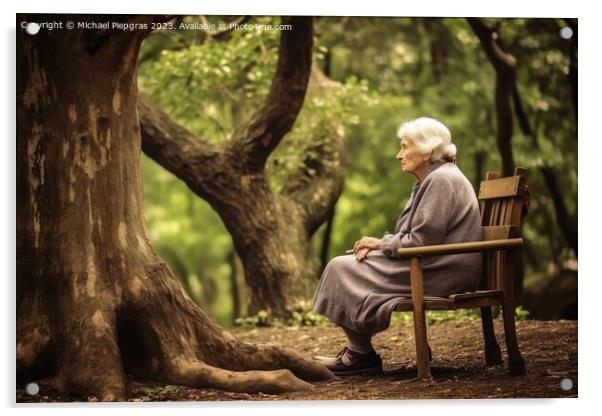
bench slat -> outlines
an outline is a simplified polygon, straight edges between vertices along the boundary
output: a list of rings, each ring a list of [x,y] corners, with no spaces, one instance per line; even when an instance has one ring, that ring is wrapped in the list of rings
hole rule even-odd
[[[500,226],[482,226],[483,234],[483,241],[497,240],[501,240],[511,238],[515,238],[519,235],[518,231],[518,227],[511,225],[504,225]]]
[[[497,198],[514,197],[518,195],[520,190],[521,177],[517,176],[503,178],[483,181],[480,185],[479,200],[484,200]]]
[[[466,308],[490,306],[497,306],[502,304],[503,294],[502,290],[483,290],[481,291],[469,292],[451,295],[448,297],[442,297],[424,296],[425,310],[450,310],[461,308]],[[395,311],[413,311],[413,303],[412,299],[404,299],[395,309]]]

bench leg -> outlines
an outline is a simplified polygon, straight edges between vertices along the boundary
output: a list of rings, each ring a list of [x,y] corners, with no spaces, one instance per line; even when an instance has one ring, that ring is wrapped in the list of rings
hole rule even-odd
[[[483,331],[486,365],[489,366],[497,365],[502,363],[501,351],[496,339],[493,323],[491,307],[480,307]]]
[[[418,373],[417,378],[420,379],[427,379],[431,378],[429,354],[429,347],[427,343],[426,321],[424,311],[418,313],[414,312],[414,327],[416,346],[416,361]]]
[[[416,361],[418,373],[417,379],[431,379],[429,355],[429,347],[427,341],[427,333],[425,312],[424,305],[423,282],[422,270],[419,258],[412,258],[410,261],[410,271],[412,287],[414,329],[416,348]]]
[[[517,269],[519,264],[518,257],[518,253],[515,249],[504,253],[508,258],[509,269],[504,269],[504,287],[503,310],[504,329],[509,363],[509,371],[510,375],[515,376],[525,375],[525,364],[518,347],[515,323],[514,281],[514,273]]]
[[[504,328],[509,364],[509,373],[513,376],[521,376],[526,374],[525,365],[524,361],[519,351],[516,333],[514,311],[514,307],[513,302],[507,302],[511,304],[506,305],[506,301],[503,310]]]

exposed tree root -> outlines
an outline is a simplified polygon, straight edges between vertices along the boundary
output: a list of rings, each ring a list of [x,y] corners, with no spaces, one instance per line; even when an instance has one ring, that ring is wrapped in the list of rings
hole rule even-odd
[[[297,353],[293,350],[274,343],[267,343],[254,345],[241,341],[214,323],[183,291],[165,264],[161,262],[146,268],[148,274],[142,287],[137,293],[125,292],[124,297],[128,306],[121,309],[119,321],[120,346],[127,371],[141,378],[197,387],[212,387],[239,392],[254,392],[277,393],[309,389],[311,385],[299,379],[318,380],[334,377],[332,373],[322,365]],[[150,281],[161,282],[159,286],[148,285]]]
[[[247,371],[241,372],[226,370],[210,366],[200,361],[183,358],[173,359],[170,374],[165,378],[173,384],[181,384],[196,387],[214,387],[220,389],[237,392],[255,393],[260,392],[271,394],[276,394],[295,391],[308,390],[312,388],[311,384],[297,378],[291,371],[284,369],[269,371]]]

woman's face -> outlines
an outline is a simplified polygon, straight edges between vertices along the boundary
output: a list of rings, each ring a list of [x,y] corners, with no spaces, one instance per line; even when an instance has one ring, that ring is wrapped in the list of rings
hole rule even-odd
[[[407,173],[413,173],[423,168],[426,162],[425,155],[420,152],[412,141],[406,138],[402,138],[400,142],[401,149],[400,150],[396,157],[400,162],[403,171]]]

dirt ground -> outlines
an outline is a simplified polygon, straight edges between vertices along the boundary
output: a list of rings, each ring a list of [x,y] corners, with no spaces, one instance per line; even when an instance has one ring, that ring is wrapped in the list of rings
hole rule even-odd
[[[168,386],[129,379],[128,384],[129,402],[168,401],[346,400],[372,400],[474,398],[544,398],[577,397],[577,321],[517,321],[518,342],[528,371],[525,377],[511,377],[507,373],[503,324],[499,319],[494,322],[504,361],[502,365],[485,368],[481,325],[480,321],[457,320],[429,326],[429,343],[433,351],[432,371],[433,379],[429,381],[411,381],[416,376],[412,324],[393,325],[386,331],[376,335],[373,344],[383,359],[385,374],[377,376],[353,376],[312,383],[314,390],[279,395],[231,393],[207,388],[198,389],[178,386]],[[337,327],[300,327],[296,328],[261,328],[250,330],[239,328],[232,330],[240,339],[251,342],[275,341],[297,349],[300,353],[309,357],[316,355],[336,354],[344,344],[344,334]],[[21,388],[17,389],[17,402],[94,401],[96,398],[79,398],[63,397],[45,387],[40,380],[40,392],[32,397]],[[570,379],[573,387],[567,391],[560,388],[562,379]]]

